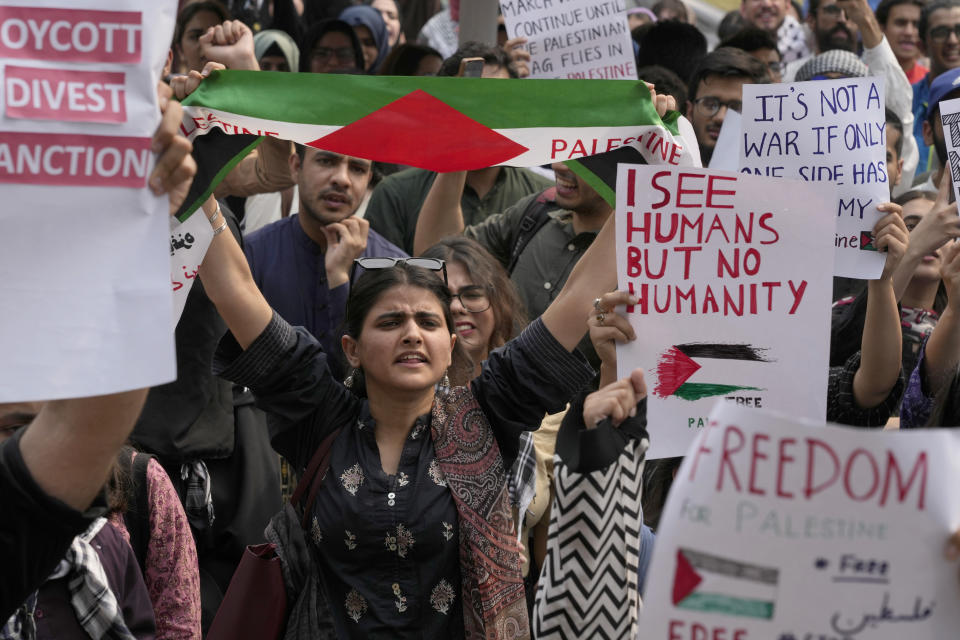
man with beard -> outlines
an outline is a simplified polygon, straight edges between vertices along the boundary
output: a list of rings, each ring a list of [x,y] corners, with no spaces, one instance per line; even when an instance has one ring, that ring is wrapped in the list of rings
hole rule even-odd
[[[404,252],[371,229],[367,221],[354,215],[362,202],[373,173],[372,163],[368,160],[298,145],[297,152],[290,157],[290,171],[299,193],[299,212],[264,227],[246,238],[244,248],[254,280],[271,306],[290,324],[303,326],[315,336],[330,357],[329,363],[335,375],[342,377],[345,373],[341,357],[340,335],[336,334],[343,321],[354,259],[364,256],[407,257]]]
[[[783,62],[790,62],[807,57],[810,53],[805,31],[799,21],[787,13],[789,0],[741,0],[740,13],[749,26],[769,32],[777,38],[777,48],[782,56]]]
[[[914,92],[912,110],[915,117],[913,136],[919,148],[919,163],[917,169],[918,174],[931,169],[932,151],[925,140],[927,136],[925,130],[931,105],[936,105],[936,101],[931,100],[932,83],[942,74],[960,66],[960,36],[957,31],[960,26],[960,0],[938,0],[926,6],[921,13],[919,24],[921,47],[930,59],[930,71],[926,76],[912,86]]]
[[[883,76],[885,88],[885,106],[899,117],[907,131],[913,127],[913,94],[906,76],[879,24],[867,0],[810,0],[807,22],[815,36],[816,54],[837,49],[858,53],[872,76]],[[916,143],[908,137],[904,142],[904,168],[900,191],[907,189],[912,182],[918,159]],[[784,73],[784,82],[793,82],[797,72],[810,58],[788,64]]]

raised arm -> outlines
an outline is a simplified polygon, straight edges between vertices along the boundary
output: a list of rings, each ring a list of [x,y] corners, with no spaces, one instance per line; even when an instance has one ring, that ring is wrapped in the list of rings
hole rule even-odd
[[[216,233],[200,267],[199,272],[206,294],[214,304],[240,346],[245,349],[262,333],[271,319],[273,312],[254,281],[244,254],[231,233]],[[215,230],[226,223],[216,202],[211,196],[203,206],[203,214],[207,216]]]
[[[414,241],[414,255],[419,255],[445,237],[462,233],[465,227],[460,201],[466,181],[466,171],[442,173],[437,175],[420,211],[416,227]]]
[[[948,296],[948,304],[927,342],[922,363],[922,374],[927,383],[927,387],[930,396],[934,396],[946,385],[950,383],[960,361],[960,243],[949,243],[943,250],[941,273]]]
[[[853,392],[855,402],[862,408],[872,408],[882,403],[896,384],[901,374],[902,344],[900,317],[893,285],[893,274],[907,249],[908,235],[899,206],[891,203],[880,205],[881,211],[890,212],[876,224],[875,230],[878,249],[887,251],[887,260],[880,278],[869,282],[867,307],[861,346],[860,366],[854,377]]]
[[[917,267],[924,257],[932,254],[950,240],[960,239],[960,220],[956,203],[950,203],[950,197],[953,184],[949,172],[944,172],[939,189],[937,198],[932,208],[920,221],[910,234],[910,242],[905,255],[898,266],[894,275],[894,287],[898,300],[901,299],[909,284]]]

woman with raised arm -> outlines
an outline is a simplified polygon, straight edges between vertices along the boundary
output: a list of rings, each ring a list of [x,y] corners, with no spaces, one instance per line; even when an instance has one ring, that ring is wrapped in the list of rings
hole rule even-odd
[[[252,388],[268,415],[273,445],[302,471],[323,439],[335,433],[328,472],[312,507],[309,537],[314,545],[334,627],[341,638],[360,638],[383,633],[395,637],[529,637],[518,553],[508,499],[505,470],[516,455],[519,433],[539,423],[544,413],[558,411],[594,374],[574,348],[584,333],[583,319],[596,295],[615,286],[612,220],[577,266],[563,290],[548,310],[501,350],[491,353],[479,375],[464,387],[448,383],[473,378],[471,368],[463,376],[441,259],[364,259],[357,264],[363,271],[349,295],[343,348],[353,372],[344,385],[330,375],[326,355],[307,333],[292,328],[271,310],[252,280],[244,255],[230,234],[217,234],[199,271],[205,288],[232,332],[222,341],[215,364],[222,376]],[[223,225],[212,201],[204,209],[216,230]]]

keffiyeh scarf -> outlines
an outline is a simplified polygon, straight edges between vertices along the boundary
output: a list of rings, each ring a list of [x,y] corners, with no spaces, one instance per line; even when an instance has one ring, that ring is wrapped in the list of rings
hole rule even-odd
[[[80,625],[93,640],[136,640],[125,623],[116,598],[110,587],[99,555],[90,543],[108,521],[98,517],[84,533],[74,538],[63,559],[47,580],[66,578],[70,601]],[[36,630],[34,615],[37,597],[35,592],[6,623],[0,633],[0,640],[36,640]]]

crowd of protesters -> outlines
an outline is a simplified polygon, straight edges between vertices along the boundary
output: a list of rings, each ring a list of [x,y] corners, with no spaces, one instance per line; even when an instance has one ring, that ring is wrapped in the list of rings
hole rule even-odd
[[[594,591],[625,605],[625,619],[610,621],[606,637],[643,636],[640,602],[658,524],[680,458],[647,461],[644,372],[617,380],[616,345],[642,338],[616,310],[634,299],[616,289],[612,208],[594,188],[562,163],[532,168],[495,167],[439,174],[268,138],[231,170],[202,208],[215,233],[176,330],[178,380],[159,387],[93,398],[0,405],[0,508],[5,578],[0,582],[0,638],[202,638],[209,632],[247,545],[285,540],[281,515],[302,478],[312,489],[291,523],[303,529],[304,551],[286,549],[287,638],[578,638],[577,620],[606,614],[588,600]],[[741,109],[743,84],[883,76],[886,89],[886,167],[891,194],[874,229],[875,245],[888,256],[878,280],[834,279],[827,420],[875,429],[960,425],[960,249],[960,220],[953,200],[939,102],[960,97],[960,0],[807,0],[746,0],[707,35],[683,0],[627,0],[627,15],[639,69],[660,115],[678,109],[691,123],[704,165],[712,157],[726,113]],[[188,141],[178,133],[183,100],[216,69],[401,76],[460,76],[465,58],[482,58],[482,77],[522,82],[531,64],[524,38],[508,39],[501,19],[497,43],[458,43],[459,2],[434,0],[237,0],[182,2],[159,96],[164,118],[156,133],[156,192],[171,192],[171,211],[196,170]],[[596,504],[617,503],[636,524],[590,523],[597,547],[615,536],[624,570],[607,574],[588,545],[576,566],[562,564],[563,544],[583,524],[581,478],[614,473],[637,481],[593,486]],[[322,483],[310,477],[322,456]]]

